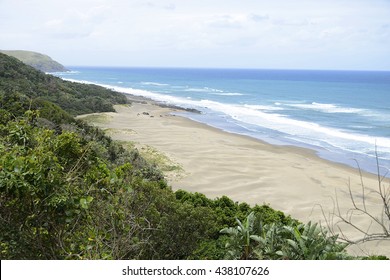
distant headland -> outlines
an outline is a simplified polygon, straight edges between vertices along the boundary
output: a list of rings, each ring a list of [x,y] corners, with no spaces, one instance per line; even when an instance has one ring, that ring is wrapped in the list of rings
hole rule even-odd
[[[31,66],[40,71],[45,72],[64,72],[69,70],[59,63],[48,56],[40,53],[30,51],[16,50],[0,50],[0,52],[10,56],[12,56],[18,59],[24,63]]]

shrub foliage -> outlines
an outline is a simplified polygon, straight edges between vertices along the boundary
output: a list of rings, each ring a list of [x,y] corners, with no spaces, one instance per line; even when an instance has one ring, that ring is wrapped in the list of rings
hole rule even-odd
[[[265,205],[251,207],[245,203],[238,203],[225,196],[215,199],[210,199],[199,193],[190,193],[183,190],[173,191],[164,180],[161,172],[152,164],[142,158],[136,149],[127,150],[99,130],[73,118],[77,114],[113,110],[112,104],[126,103],[126,96],[95,86],[66,82],[35,70],[6,55],[0,54],[0,259],[221,259],[226,257],[244,259],[267,259],[338,258],[344,251],[334,237],[328,237],[315,225],[303,225],[290,217]]]

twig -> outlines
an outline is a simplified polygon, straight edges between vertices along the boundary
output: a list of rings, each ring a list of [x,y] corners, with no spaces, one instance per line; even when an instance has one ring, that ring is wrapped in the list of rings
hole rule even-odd
[[[326,217],[325,212],[322,206],[320,206],[326,224],[330,232],[334,235],[335,231],[334,228],[337,227],[339,234],[339,239],[351,244],[358,244],[375,240],[390,240],[390,187],[382,185],[388,173],[387,171],[384,176],[381,176],[380,171],[379,159],[376,145],[375,150],[377,169],[378,191],[374,191],[369,193],[377,194],[383,204],[381,218],[377,218],[367,207],[366,203],[367,199],[367,194],[365,185],[363,179],[363,175],[359,163],[355,160],[357,164],[360,178],[362,201],[362,206],[358,205],[354,194],[351,187],[351,182],[349,178],[348,189],[349,197],[352,204],[352,208],[348,209],[344,216],[340,208],[337,191],[335,193],[335,199],[332,198],[333,204],[333,211],[329,213],[330,218]],[[363,237],[354,240],[349,238],[345,233],[341,227],[342,223],[352,228],[361,233]],[[365,229],[355,223],[354,222],[354,218],[358,216],[366,216],[369,220],[369,226]],[[372,233],[372,226],[374,223],[380,226],[382,232],[376,232]],[[338,218],[338,222],[334,222],[334,217]]]

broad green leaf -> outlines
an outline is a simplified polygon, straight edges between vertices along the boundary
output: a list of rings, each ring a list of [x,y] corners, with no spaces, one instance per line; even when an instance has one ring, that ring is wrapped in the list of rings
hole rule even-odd
[[[80,200],[80,204],[83,209],[88,209],[88,204],[86,199],[85,198],[81,198]]]

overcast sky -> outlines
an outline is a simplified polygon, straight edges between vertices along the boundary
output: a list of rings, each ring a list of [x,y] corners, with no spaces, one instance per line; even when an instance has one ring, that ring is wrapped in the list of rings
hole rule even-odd
[[[291,69],[342,69],[365,70],[390,70],[390,0],[148,0],[0,0],[0,49],[17,49],[37,51],[48,55],[67,66],[147,66],[170,67],[221,67]]]

